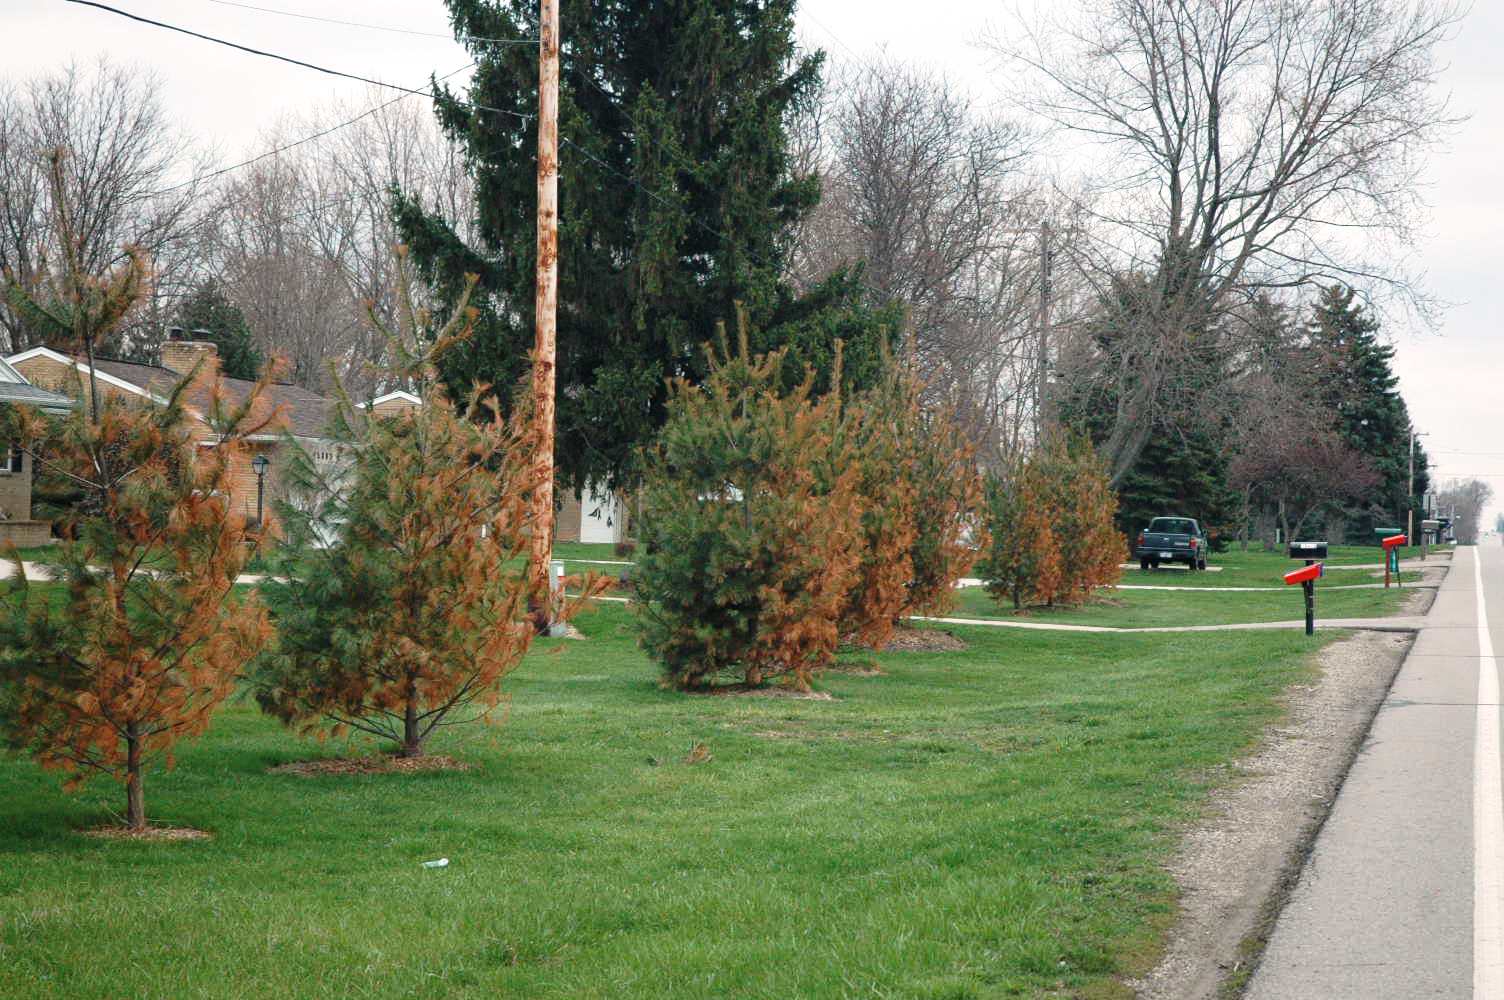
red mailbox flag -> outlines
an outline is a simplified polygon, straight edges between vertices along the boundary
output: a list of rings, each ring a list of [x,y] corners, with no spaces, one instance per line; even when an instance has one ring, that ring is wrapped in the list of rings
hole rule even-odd
[[[1323,563],[1316,563],[1285,574],[1283,578],[1285,584],[1290,585],[1299,584],[1315,580],[1323,574]]]
[[[1407,540],[1407,536],[1402,533],[1382,539],[1381,544],[1386,550],[1394,548],[1405,544]]]

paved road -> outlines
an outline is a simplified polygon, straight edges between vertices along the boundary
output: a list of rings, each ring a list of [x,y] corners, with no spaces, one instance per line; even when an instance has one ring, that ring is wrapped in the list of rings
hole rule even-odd
[[[1278,918],[1264,958],[1246,994],[1252,1000],[1416,1000],[1420,998],[1504,1000],[1504,810],[1501,805],[1498,676],[1492,645],[1504,641],[1504,549],[1460,548],[1412,650],[1377,717],[1285,909]]]

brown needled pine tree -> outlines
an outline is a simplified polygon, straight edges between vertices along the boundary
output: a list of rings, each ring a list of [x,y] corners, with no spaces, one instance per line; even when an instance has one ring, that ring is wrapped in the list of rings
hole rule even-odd
[[[956,582],[968,572],[987,543],[982,482],[973,451],[948,410],[927,410],[921,403],[921,385],[912,374],[892,366],[887,379],[857,396],[845,407],[843,433],[849,437],[856,456],[862,502],[862,555],[856,582],[842,611],[841,632],[870,649],[884,649],[904,614],[944,612],[953,603]]]
[[[1118,501],[1110,486],[1104,466],[1085,440],[1071,440],[1056,434],[1006,474],[993,475],[988,482],[988,504],[991,535],[990,550],[980,569],[995,600],[1010,600],[1016,610],[1028,603],[1049,604],[1086,601],[1095,590],[1116,585],[1122,576],[1121,562],[1127,557],[1126,542],[1114,524]]]
[[[0,604],[0,721],[10,746],[70,775],[71,787],[98,773],[115,777],[127,787],[126,828],[146,831],[143,774],[156,757],[172,761],[172,747],[183,737],[202,733],[245,663],[260,650],[271,630],[257,598],[233,596],[232,587],[251,550],[246,522],[230,505],[231,470],[243,459],[246,436],[265,430],[273,418],[257,388],[236,403],[227,397],[215,371],[196,371],[160,405],[136,405],[98,391],[89,367],[89,382],[78,387],[86,403],[59,423],[26,408],[2,408],[0,433],[28,453],[39,479],[65,482],[78,498],[76,538],[55,545],[41,560],[53,582],[30,582],[14,550],[15,570]],[[144,294],[147,278],[143,257],[127,248],[122,264],[106,275],[84,273],[61,182],[62,152],[52,155],[57,237],[61,252],[41,293],[25,291],[7,277],[7,296],[51,341],[93,359],[94,346],[120,324]]]
[[[353,729],[390,740],[401,757],[420,757],[438,727],[489,718],[502,701],[501,681],[519,665],[538,630],[528,621],[529,580],[525,558],[538,515],[530,500],[538,484],[529,406],[519,404],[511,421],[478,401],[486,394],[481,386],[458,408],[443,395],[433,365],[442,353],[468,336],[472,315],[463,301],[441,325],[414,298],[405,248],[397,248],[399,328],[387,329],[371,311],[368,321],[390,340],[399,363],[385,376],[389,385],[416,390],[423,404],[384,417],[342,395],[332,434],[343,443],[346,460],[331,466],[298,449],[288,476],[294,497],[281,514],[289,532],[289,579],[263,588],[278,617],[279,643],[257,667],[254,696],[265,711],[292,726],[326,735]],[[565,621],[605,582],[573,581],[584,596],[558,609]]]
[[[719,355],[706,348],[711,373],[701,387],[679,379],[672,384],[669,418],[657,446],[646,454],[643,541],[636,580],[641,642],[662,666],[666,683],[679,688],[706,688],[733,672],[752,687],[781,674],[795,688],[808,689],[813,673],[831,661],[837,647],[839,618],[856,581],[862,553],[862,504],[855,448],[835,398],[812,399],[812,378],[786,392],[779,387],[784,352],[753,357],[743,316],[735,355],[728,350],[723,328]]]

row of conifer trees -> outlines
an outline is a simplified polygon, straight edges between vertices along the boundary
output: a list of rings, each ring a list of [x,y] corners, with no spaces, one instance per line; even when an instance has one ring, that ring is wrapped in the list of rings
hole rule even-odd
[[[67,536],[40,558],[49,581],[30,582],[19,562],[0,599],[0,726],[9,745],[80,782],[96,774],[117,777],[127,788],[126,826],[145,828],[144,773],[185,737],[202,733],[222,701],[244,684],[267,713],[304,732],[362,731],[395,742],[399,755],[418,756],[438,728],[487,716],[502,702],[502,679],[518,666],[538,631],[523,554],[534,531],[535,447],[525,404],[508,417],[479,388],[465,400],[446,399],[436,373],[441,356],[466,337],[469,313],[463,302],[441,323],[424,311],[399,250],[400,329],[384,329],[373,312],[367,320],[395,346],[391,377],[425,393],[426,404],[398,417],[377,418],[341,394],[330,434],[341,442],[349,462],[324,465],[287,438],[289,500],[278,505],[287,540],[258,589],[235,588],[262,535],[229,505],[232,475],[278,418],[261,389],[234,399],[214,370],[195,371],[161,406],[142,407],[81,383],[82,406],[62,421],[5,407],[0,434],[26,452],[39,478],[65,485],[71,499]],[[754,358],[741,325],[734,352],[721,335],[703,383],[675,382],[667,425],[645,456],[637,616],[643,645],[677,687],[700,687],[731,671],[753,685],[780,674],[804,687],[845,640],[881,649],[903,616],[948,608],[957,582],[984,552],[993,564],[1039,516],[1060,557],[995,570],[1014,592],[1050,600],[1077,597],[1106,578],[1102,559],[1084,577],[1071,571],[1100,542],[1093,516],[1111,523],[1110,494],[1096,493],[1088,454],[1052,448],[1022,468],[1016,490],[992,486],[990,515],[973,450],[948,414],[925,408],[918,383],[896,364],[869,389],[843,392],[839,359],[825,393],[781,351]],[[113,272],[46,301],[16,299],[88,354],[143,292],[146,263],[133,254]],[[566,619],[603,586],[586,578],[556,615]],[[201,447],[207,424],[215,447]]]

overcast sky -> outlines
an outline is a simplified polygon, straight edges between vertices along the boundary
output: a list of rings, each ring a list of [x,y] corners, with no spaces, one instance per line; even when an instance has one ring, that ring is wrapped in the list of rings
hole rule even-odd
[[[1496,332],[1500,233],[1504,231],[1504,184],[1499,163],[1504,136],[1504,73],[1498,51],[1504,40],[1504,2],[1478,0],[1462,29],[1445,50],[1444,82],[1457,113],[1469,117],[1432,161],[1425,198],[1433,209],[1428,238],[1415,247],[1411,265],[1424,273],[1428,290],[1452,304],[1438,333],[1390,325],[1406,400],[1441,476],[1485,477],[1500,495],[1493,510],[1504,510],[1504,347]],[[242,53],[61,0],[0,0],[0,35],[7,43],[2,72],[13,79],[98,55],[150,67],[162,75],[168,108],[196,138],[216,145],[222,162],[233,163],[280,119],[337,96],[354,99],[365,95],[365,86]],[[441,0],[246,0],[251,6],[404,29],[385,31],[283,16],[220,0],[105,0],[110,6],[360,75],[415,87],[468,63],[466,52],[450,38]],[[890,54],[947,73],[983,100],[998,100],[1005,81],[977,41],[989,31],[1007,31],[1014,0],[804,0],[799,20],[802,39],[842,60],[886,48]]]

